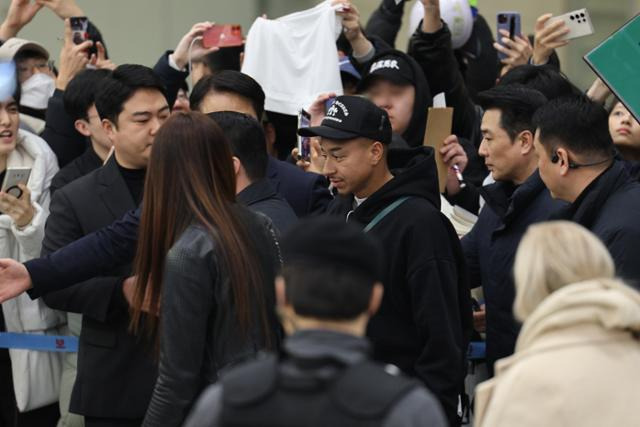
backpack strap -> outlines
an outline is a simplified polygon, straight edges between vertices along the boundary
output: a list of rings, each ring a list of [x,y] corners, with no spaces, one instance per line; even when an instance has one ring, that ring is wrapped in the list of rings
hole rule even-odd
[[[368,232],[387,216],[407,200],[411,197],[405,196],[398,199],[386,207],[381,211],[368,223],[364,229],[364,233]]]

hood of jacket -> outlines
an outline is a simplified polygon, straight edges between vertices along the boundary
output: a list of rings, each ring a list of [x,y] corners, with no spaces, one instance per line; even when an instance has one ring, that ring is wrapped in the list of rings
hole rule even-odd
[[[382,57],[395,56],[400,57],[410,65],[413,74],[412,80],[415,91],[415,98],[413,108],[412,116],[407,129],[401,136],[408,145],[412,147],[422,147],[426,125],[428,108],[432,105],[432,96],[429,86],[422,70],[416,61],[411,57],[405,53],[397,50],[382,50],[374,56],[370,63],[374,63],[378,58]]]
[[[432,147],[417,147],[408,149],[393,149],[389,150],[387,162],[390,170],[394,177],[368,198],[353,212],[360,222],[367,223],[373,219],[379,211],[400,198],[406,196],[424,198],[434,205],[436,209],[440,210],[440,197],[434,153]]]

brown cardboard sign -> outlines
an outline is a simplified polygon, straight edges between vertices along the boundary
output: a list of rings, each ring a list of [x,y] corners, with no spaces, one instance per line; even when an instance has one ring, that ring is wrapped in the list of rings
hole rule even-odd
[[[452,128],[453,108],[449,107],[439,108],[430,107],[428,111],[428,115],[426,128],[423,143],[424,146],[429,146],[434,148],[435,159],[437,168],[440,194],[445,191],[447,177],[448,173],[447,168],[443,161],[440,151],[444,141],[452,133]]]

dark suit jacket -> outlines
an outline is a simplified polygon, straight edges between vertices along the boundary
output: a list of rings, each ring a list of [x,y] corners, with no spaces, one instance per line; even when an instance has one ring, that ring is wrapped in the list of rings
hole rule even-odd
[[[130,265],[125,265],[102,276],[93,278],[60,291],[51,293],[43,298],[51,308],[83,314],[83,318],[78,357],[78,372],[71,399],[70,410],[75,413],[95,417],[136,419],[144,417],[157,376],[157,369],[150,353],[151,346],[128,332],[129,319],[128,306],[122,292],[122,280],[131,274]],[[69,184],[56,192],[52,200],[43,243],[43,254],[47,254],[77,239],[114,222],[136,206],[112,156],[105,166]]]
[[[274,226],[278,233],[282,234],[286,232],[288,228],[296,223],[298,219],[295,213],[287,201],[277,194],[271,183],[266,178],[253,183],[237,194],[237,200],[248,207],[253,211],[261,213],[270,218]]]
[[[65,166],[53,177],[50,188],[51,197],[59,189],[81,177],[103,166],[103,160],[96,154],[93,148],[89,146],[84,153]]]
[[[298,167],[287,162],[281,161],[270,156],[267,168],[267,176],[278,193],[286,199],[293,209],[299,218],[311,215],[324,213],[332,197],[328,189],[328,184],[326,178],[318,174],[301,171]]]

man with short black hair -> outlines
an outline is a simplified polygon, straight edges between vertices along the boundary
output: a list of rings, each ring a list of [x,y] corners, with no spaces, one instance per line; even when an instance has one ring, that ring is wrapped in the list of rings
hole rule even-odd
[[[304,221],[292,228],[282,241],[282,251],[285,262],[281,274],[276,280],[276,293],[282,321],[288,336],[284,343],[281,356],[270,355],[228,371],[217,384],[211,386],[204,392],[185,425],[191,427],[206,427],[235,425],[262,426],[267,419],[271,425],[309,425],[309,417],[313,417],[313,425],[332,426],[368,425],[441,427],[446,425],[442,412],[433,396],[418,383],[372,361],[370,344],[364,337],[367,322],[380,305],[384,288],[379,280],[383,277],[384,261],[380,244],[357,227],[340,219],[323,217]]]
[[[239,112],[229,111],[223,111],[208,114],[220,127],[230,145],[233,155],[234,168],[236,175],[236,190],[237,200],[253,210],[261,213],[270,218],[277,231],[282,233],[297,222],[297,216],[286,200],[279,196],[271,184],[266,178],[268,156],[264,142],[264,133],[261,124],[250,116]]]
[[[551,101],[536,112],[534,123],[536,127],[535,144],[541,178],[549,189],[553,197],[571,203],[568,207],[560,212],[556,217],[577,222],[597,235],[609,249],[616,265],[616,273],[640,289],[640,252],[637,245],[640,239],[640,184],[628,175],[622,162],[614,158],[614,147],[608,127],[608,114],[602,106],[582,95],[569,98],[562,98]]]
[[[83,71],[71,80],[66,89],[63,96],[65,110],[74,124],[75,130],[89,140],[90,144],[82,155],[78,157],[62,168],[52,180],[51,189],[52,196],[59,189],[78,178],[83,176],[102,166],[110,151],[112,144],[103,130],[101,121],[95,106],[95,94],[103,79],[111,72],[107,70],[96,70],[88,69]]]
[[[254,79],[247,75],[239,72],[226,70],[201,79],[194,87],[190,98],[191,109],[206,113],[221,111],[235,111],[247,114],[261,122],[264,111],[265,94],[261,87]],[[267,167],[267,176],[278,193],[284,197],[294,210],[297,216],[301,218],[306,216],[323,213],[331,200],[331,195],[328,190],[326,180],[320,175],[302,171],[294,165],[269,156]]]
[[[474,227],[461,241],[469,270],[472,287],[483,286],[486,308],[486,356],[490,375],[495,361],[513,353],[520,326],[515,319],[512,310],[515,294],[512,272],[515,253],[520,240],[530,224],[546,220],[553,211],[559,207],[560,203],[553,201],[537,170],[537,158],[533,145],[534,127],[531,121],[535,110],[548,101],[540,92],[521,85],[501,85],[478,94],[480,104],[484,110],[481,129],[483,137],[479,150],[496,183],[481,188],[481,193],[486,202]],[[481,310],[476,315],[481,324],[485,313]]]
[[[324,163],[323,171],[339,194],[327,211],[358,224],[380,240],[385,249],[387,265],[383,277],[385,293],[380,310],[369,322],[367,334],[374,346],[374,357],[378,360],[394,364],[408,374],[419,378],[438,398],[451,425],[458,425],[458,400],[466,373],[465,356],[471,330],[471,305],[464,260],[457,235],[450,222],[440,212],[440,198],[433,149],[425,147],[389,151],[392,135],[392,128],[388,114],[369,100],[355,96],[338,96],[319,126],[299,129],[301,136],[319,137]]]
[[[138,65],[121,65],[102,79],[95,100],[105,134],[114,147],[114,153],[104,166],[58,190],[52,200],[44,237],[42,254],[46,255],[80,238],[112,223],[141,203],[146,169],[155,135],[170,113],[164,85],[157,75],[149,68]],[[83,314],[79,343],[77,375],[71,396],[70,411],[84,416],[86,427],[108,425],[139,426],[143,419],[156,381],[157,367],[146,342],[129,332],[129,307],[125,293],[131,285],[124,280],[132,274],[130,263],[124,263],[120,267],[102,271],[90,279],[63,290],[46,295],[43,299],[48,306],[64,311]]]

